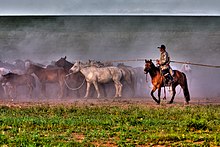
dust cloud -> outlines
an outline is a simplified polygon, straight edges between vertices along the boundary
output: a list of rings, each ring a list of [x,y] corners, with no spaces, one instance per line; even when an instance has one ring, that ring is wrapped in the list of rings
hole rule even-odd
[[[104,61],[128,59],[137,59],[141,58],[148,59],[155,59],[159,57],[159,52],[156,47],[165,44],[170,55],[172,61],[182,61],[205,64],[219,65],[220,45],[219,41],[220,35],[220,17],[183,17],[129,16],[74,16],[26,17],[0,17],[0,60],[10,62],[16,59],[27,59],[44,64],[48,64],[52,61],[58,60],[61,57],[67,56],[67,60],[72,61],[79,60],[86,61],[90,59]],[[220,69],[206,67],[192,66],[192,73],[187,74],[189,86],[192,97],[220,97],[220,77]],[[130,65],[136,67],[143,67],[145,62],[127,62],[126,65]],[[182,64],[171,63],[172,69],[180,69]]]

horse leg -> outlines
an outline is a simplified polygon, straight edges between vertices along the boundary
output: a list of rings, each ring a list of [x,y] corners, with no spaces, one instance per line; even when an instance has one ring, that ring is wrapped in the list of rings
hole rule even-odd
[[[107,97],[106,87],[105,84],[100,85],[102,86],[104,94],[104,97]]]
[[[59,81],[60,89],[59,98],[63,98],[64,94],[64,82],[62,80],[60,83]]]
[[[119,82],[118,87],[118,96],[121,97],[122,97],[122,89],[123,85]]]
[[[115,97],[114,95],[115,98],[120,97],[122,97],[122,88],[123,86],[120,81],[113,81],[115,82],[114,86],[115,84]]]
[[[7,81],[7,83],[4,83],[3,86],[6,98],[11,98],[11,94],[10,96],[11,92],[11,87],[12,89],[11,85],[11,83],[10,85]]]
[[[9,83],[7,84],[8,90],[8,96],[11,100],[12,102],[13,100],[13,96],[14,86],[13,86]]]
[[[33,88],[31,84],[28,84],[29,90],[29,97],[32,98],[32,96]]]
[[[136,92],[134,83],[131,83],[131,86],[130,86],[132,90],[132,97],[136,96],[135,95],[135,91]]]
[[[41,97],[46,97],[46,85],[47,84],[43,83],[41,85],[41,95],[40,93]]]
[[[90,90],[91,83],[87,82],[86,94],[85,94],[84,98],[87,98]]]
[[[161,87],[159,87],[158,90],[158,100],[160,104],[160,102],[161,91]]]
[[[17,86],[13,86],[13,87],[15,94],[15,99],[17,99],[18,92],[17,91]]]
[[[157,87],[155,85],[151,91],[151,95],[154,100],[159,104],[160,104],[160,100],[157,100],[155,96],[154,95],[155,90],[156,92]]]
[[[175,96],[176,94],[176,88],[175,90],[176,86],[177,85],[172,85],[172,97],[168,104],[172,104]]]
[[[190,95],[189,92],[188,87],[180,84],[180,85],[183,90],[184,95],[186,103],[187,104],[189,104],[190,99]]]
[[[76,95],[79,99],[80,97],[80,90],[78,90],[80,89],[76,90]],[[78,78],[77,77],[77,82],[74,83],[81,83],[83,82]],[[78,84],[74,84],[76,85]]]
[[[189,104],[190,98],[190,94],[188,88],[187,78],[185,74],[183,72],[182,75],[184,76],[184,80],[182,84],[181,82],[180,85],[183,90],[184,95],[186,103],[187,104]]]
[[[4,92],[4,96],[7,97],[8,97],[8,93],[7,90],[8,92],[7,88],[8,89],[6,85],[6,83],[2,83],[2,85]]]
[[[100,92],[98,87],[98,83],[95,81],[94,80],[93,84],[96,90],[97,94],[97,98],[100,98]]]
[[[115,84],[115,96],[113,97],[117,98],[118,97],[119,89],[118,83],[117,85],[115,82],[114,86]]]

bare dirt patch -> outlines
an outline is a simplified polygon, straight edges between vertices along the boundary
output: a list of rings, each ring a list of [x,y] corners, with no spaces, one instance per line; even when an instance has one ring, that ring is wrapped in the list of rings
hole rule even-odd
[[[92,106],[90,107],[99,106],[118,106],[123,108],[131,106],[150,107],[162,107],[185,106],[184,99],[185,98],[175,98],[174,103],[172,104],[168,104],[166,103],[170,100],[169,99],[165,100],[161,100],[161,104],[159,105],[158,105],[154,102],[152,98],[148,97],[135,97],[137,98],[130,97],[122,98],[98,98],[100,99],[94,98],[86,98],[88,99],[82,98],[70,98],[58,99],[54,98],[46,99],[37,98],[33,99],[24,98],[20,99],[16,99],[12,101],[8,99],[0,99],[0,106],[15,107],[20,107],[41,106],[57,106],[61,105],[70,106]],[[189,106],[200,105],[220,105],[220,98],[192,98],[190,102]]]

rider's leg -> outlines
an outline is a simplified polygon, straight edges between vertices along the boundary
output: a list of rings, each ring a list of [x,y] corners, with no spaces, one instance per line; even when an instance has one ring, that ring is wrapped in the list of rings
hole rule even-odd
[[[171,82],[172,83],[173,82],[173,78],[170,73],[170,70],[168,69],[164,69],[166,70],[162,70],[162,73],[165,78],[166,81],[164,82],[167,83]]]

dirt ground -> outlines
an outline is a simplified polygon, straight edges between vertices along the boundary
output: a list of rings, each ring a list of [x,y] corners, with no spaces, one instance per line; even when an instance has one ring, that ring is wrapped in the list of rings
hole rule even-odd
[[[111,98],[72,98],[68,97],[70,98],[59,99],[51,98],[47,99],[35,98],[36,99],[21,98],[13,100],[5,99],[0,98],[0,106],[14,107],[18,107],[23,108],[21,107],[38,106],[62,106],[60,105],[69,106],[98,106],[114,106],[125,107],[132,106],[151,107],[173,107],[178,106],[182,107],[186,106],[185,103],[184,98],[176,97],[173,104],[167,104],[167,103],[170,99],[171,98],[167,98],[167,100],[161,100],[161,104],[157,105],[151,97],[135,97]],[[220,98],[191,98],[190,104],[187,106],[208,105],[220,105]]]

